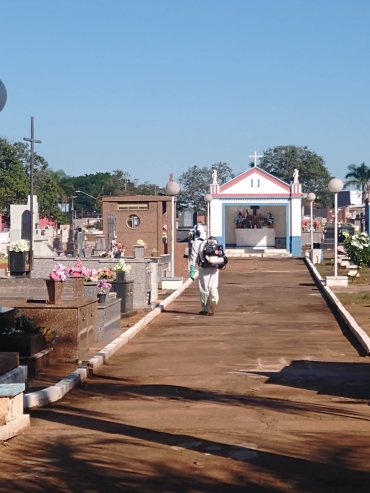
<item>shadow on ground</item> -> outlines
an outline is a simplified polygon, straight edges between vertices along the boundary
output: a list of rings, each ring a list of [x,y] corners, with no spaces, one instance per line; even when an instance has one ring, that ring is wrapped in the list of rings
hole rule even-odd
[[[14,490],[33,493],[50,493],[81,492],[92,493],[115,492],[208,493],[240,493],[244,492],[267,493],[293,491],[312,493],[343,493],[353,491],[364,493],[370,490],[370,473],[358,471],[346,465],[353,453],[352,445],[318,441],[316,436],[307,434],[306,443],[315,449],[315,461],[277,454],[251,448],[246,445],[234,446],[189,435],[180,435],[138,427],[112,421],[98,413],[93,417],[77,409],[64,406],[62,410],[55,408],[38,411],[38,419],[86,430],[86,439],[78,440],[71,432],[57,443],[53,444],[48,441],[39,445],[39,450],[31,443],[16,460],[21,461],[24,468],[13,478],[0,483],[0,493]],[[147,458],[150,453],[156,454],[157,461]],[[168,448],[172,449],[172,458],[169,459]]]

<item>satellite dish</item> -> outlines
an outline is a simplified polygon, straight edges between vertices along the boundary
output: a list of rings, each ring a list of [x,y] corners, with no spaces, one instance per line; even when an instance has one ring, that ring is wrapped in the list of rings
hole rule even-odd
[[[5,106],[7,99],[7,92],[5,87],[1,80],[0,81],[0,112],[2,111]]]

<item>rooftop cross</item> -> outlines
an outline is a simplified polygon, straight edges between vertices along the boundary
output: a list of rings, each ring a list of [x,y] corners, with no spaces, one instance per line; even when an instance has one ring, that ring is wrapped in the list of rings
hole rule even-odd
[[[264,156],[261,156],[257,155],[256,150],[254,154],[254,155],[248,157],[250,158],[254,158],[254,167],[258,166],[257,165],[257,160],[258,158],[262,158]]]

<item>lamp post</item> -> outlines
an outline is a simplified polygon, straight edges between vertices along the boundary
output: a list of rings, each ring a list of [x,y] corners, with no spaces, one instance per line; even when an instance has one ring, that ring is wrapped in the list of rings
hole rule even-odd
[[[334,178],[329,181],[328,186],[329,190],[334,194],[334,276],[336,280],[338,272],[337,260],[338,252],[337,254],[338,244],[338,220],[337,216],[338,212],[338,194],[343,188],[343,183],[339,178]]]
[[[175,209],[175,197],[179,194],[181,189],[179,183],[173,180],[172,174],[169,181],[166,186],[166,194],[171,196],[172,214],[171,238],[171,277],[174,277],[174,268],[175,246],[176,225],[175,220],[176,216]]]
[[[0,81],[0,112],[2,111],[5,106],[7,99],[7,92],[5,87],[1,80]]]
[[[311,192],[307,194],[307,199],[310,203],[310,228],[311,248],[311,261],[313,262],[314,258],[313,260],[313,202],[315,201],[316,197],[316,195],[312,192]]]
[[[97,201],[99,199],[85,192],[80,190],[76,190],[76,193],[81,193]],[[83,206],[81,209],[81,218],[83,218]],[[95,205],[96,207],[96,204]]]
[[[213,198],[211,194],[207,193],[206,195],[205,193],[204,199],[207,204],[207,235],[209,238],[210,234],[210,202],[211,202]]]

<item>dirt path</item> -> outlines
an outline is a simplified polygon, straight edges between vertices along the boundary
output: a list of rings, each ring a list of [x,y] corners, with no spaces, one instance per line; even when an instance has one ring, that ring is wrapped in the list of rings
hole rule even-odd
[[[201,317],[194,314],[200,309],[196,283],[105,366],[100,375],[91,379],[86,387],[74,390],[58,404],[32,412],[32,428],[0,448],[1,471],[0,492],[80,492],[92,493],[109,492],[264,493],[294,491],[315,493],[370,492],[370,383],[369,360],[361,357],[339,326],[314,284],[302,260],[292,259],[233,260],[221,277],[221,300],[215,317]]]

